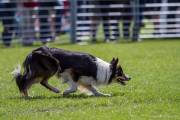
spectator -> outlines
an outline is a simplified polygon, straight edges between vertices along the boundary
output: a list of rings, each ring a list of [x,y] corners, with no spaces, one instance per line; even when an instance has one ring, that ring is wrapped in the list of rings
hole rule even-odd
[[[108,16],[102,16],[103,28],[105,37],[104,41],[107,42],[111,41],[110,40],[109,26],[110,25],[106,22],[108,22],[109,18]],[[109,8],[101,8],[101,12],[102,14],[106,13],[106,14],[110,11]],[[99,1],[101,5],[108,5],[111,3],[108,1]]]
[[[131,22],[130,21],[132,19],[132,15],[127,16],[127,15],[123,16],[113,16],[107,17],[109,16],[103,16],[102,18],[104,21],[103,26],[104,24],[105,41],[105,42],[109,42],[110,38],[115,41],[117,41],[117,39],[118,39],[120,35],[119,34],[119,27],[118,22],[112,23],[110,25],[114,27],[112,34],[112,37],[111,37],[110,36],[110,32],[109,34],[110,31],[108,27],[109,27],[109,24],[107,24],[107,22],[110,18],[110,20],[115,20],[122,19],[123,21],[123,30],[124,38],[129,38],[130,33],[129,30]],[[119,12],[117,11],[121,12],[126,13],[124,12],[131,13],[131,8],[127,7],[123,8],[112,8],[106,9],[102,8],[101,10],[96,8],[94,9],[90,9],[90,12],[99,13],[102,11],[102,13],[113,12]],[[108,1],[110,2],[105,1],[101,1],[100,3],[103,5],[118,4],[130,5],[131,3],[130,1],[122,0],[115,1],[115,0],[113,1]],[[97,29],[95,27],[99,24],[92,24],[92,25],[94,28],[92,32],[93,34],[93,40],[96,40],[95,33]],[[91,1],[90,4],[99,5],[99,2],[100,1]],[[94,16],[93,15],[92,20],[96,20],[96,21],[100,19],[100,17]],[[127,21],[128,19],[129,21]]]
[[[96,22],[91,24],[92,30],[91,28],[92,34],[92,41],[97,41],[96,34],[98,24],[99,26],[99,21],[101,17],[99,16],[92,16],[91,18],[92,22]],[[90,11],[88,12],[93,13],[101,13],[101,10],[98,8],[93,8],[88,10]],[[89,4],[92,5],[100,5],[98,0],[96,1],[89,1]]]
[[[113,16],[109,16],[105,15],[107,16],[102,16],[103,24],[103,28],[104,30],[105,40],[103,41],[108,42],[110,41],[110,30],[108,22],[110,20],[108,19],[113,20],[117,20],[117,17]],[[119,37],[119,28],[118,23],[111,23],[112,26],[115,27],[113,30],[114,33],[112,34],[113,36],[112,40],[116,41]],[[118,10],[114,8],[101,8],[101,12],[104,14],[107,14],[109,12],[117,12]],[[113,0],[114,1],[99,1],[101,5],[107,5],[105,6],[112,4],[116,4],[117,1]]]
[[[117,22],[109,24],[113,27],[112,31],[111,36],[112,34],[111,40],[115,41],[113,42],[117,42],[117,40],[118,40],[120,35],[119,34],[119,22],[118,21],[120,21],[118,19],[118,16],[110,16],[110,20],[117,20]],[[110,12],[118,12],[118,9],[116,8],[110,8]],[[113,5],[117,4],[117,0],[112,0],[110,4],[115,4]]]
[[[141,21],[144,19],[143,10],[144,12],[144,6],[142,5],[145,5],[146,1],[147,0],[140,0],[139,3],[139,4],[143,6],[141,7],[139,7],[139,14],[141,15],[138,16],[139,20],[138,21],[136,20],[134,21],[139,23],[135,23],[133,29],[133,40],[136,41],[136,40],[141,41],[141,39],[139,37],[140,26],[141,27],[145,26],[143,25],[145,24]],[[135,2],[135,0],[132,1]]]
[[[176,11],[178,8],[178,6],[170,6],[169,8],[168,6],[168,11]],[[167,17],[167,19],[170,19],[173,18],[171,19],[175,18],[175,14],[168,14]],[[168,3],[180,3],[180,1],[178,0],[168,0]],[[176,24],[175,20],[174,22],[167,22],[168,25],[175,25]],[[169,29],[175,29],[175,27],[168,27],[167,29],[171,30]],[[176,34],[176,32],[168,32],[168,34]],[[173,36],[172,37],[173,39]]]
[[[15,28],[13,24],[14,22],[14,17],[15,13],[14,11],[16,10],[6,10],[8,8],[9,9],[17,8],[16,7],[16,2],[15,4],[14,0],[8,0],[10,1],[4,0],[0,0],[0,6],[1,10],[5,10],[5,11],[0,11],[0,19],[2,19],[2,24],[4,27],[4,29],[2,35],[3,44],[7,47],[13,46],[12,45],[11,43],[12,39],[12,35],[14,28]]]
[[[66,15],[70,14],[70,10],[68,8],[67,10],[63,9],[57,9],[56,12],[56,14],[61,16],[62,17],[57,17],[55,21],[55,36],[56,36],[55,40],[58,40],[59,39],[59,35],[65,34],[68,30],[67,29],[71,30],[70,29],[70,25],[66,25],[68,24],[68,20],[69,20],[67,16]],[[58,1],[58,5],[57,3],[58,6],[62,6],[66,8],[69,7],[69,2],[65,1]]]
[[[133,15],[123,15],[125,16],[121,15],[123,16],[118,17],[124,21],[122,21],[123,27],[123,37],[125,38],[129,38],[130,36],[130,27],[132,16]],[[128,13],[126,14],[131,13],[132,13],[132,8],[130,7],[123,7],[125,8],[120,8],[119,11],[123,13]],[[131,1],[127,0],[129,1],[125,0],[118,0],[118,4],[129,5],[131,5]]]
[[[84,32],[86,32],[86,33],[90,31],[86,28],[85,30],[78,30],[79,33],[81,33],[77,35],[77,42],[81,42],[82,37],[81,39],[81,37],[85,35]],[[82,1],[77,1],[77,6],[86,5],[88,1],[86,0],[80,0]],[[83,16],[81,16],[77,18],[77,20],[84,21],[89,20],[89,17]],[[76,10],[78,11],[76,12],[81,13],[87,13],[87,9],[80,8]],[[78,28],[85,27],[89,27],[89,25],[87,24],[78,24],[77,26]]]
[[[140,26],[144,26],[144,23],[142,21],[144,18],[143,11],[144,13],[144,7],[140,7],[139,10],[140,14],[139,18],[140,22]],[[141,5],[145,5],[146,1],[147,0],[140,0],[139,3]]]
[[[22,5],[22,12],[21,10],[23,17],[23,25],[22,38],[22,42],[24,46],[31,46],[33,45],[33,41],[37,40],[36,39],[35,27],[34,28],[35,18],[31,16],[35,15],[37,18],[38,12],[39,11],[32,9],[35,7],[39,6],[39,0],[26,0],[25,2],[20,0],[19,1],[19,3],[18,4],[20,8]]]
[[[54,41],[54,38],[51,33],[50,25],[48,23],[47,17],[45,17],[49,14],[48,12],[52,9],[47,8],[49,9],[44,9],[44,7],[48,7],[61,6],[61,3],[58,1],[54,2],[40,2],[40,7],[43,8],[39,10],[40,20],[40,38],[43,43],[43,44],[47,44],[48,41]],[[58,15],[60,15],[60,16],[57,17],[57,16],[56,17],[56,23],[55,27],[57,35],[59,33],[60,29],[61,16],[62,15],[63,11],[62,9],[58,9],[57,11],[56,9],[56,15]]]
[[[160,11],[161,7],[147,7],[146,10],[149,11]],[[147,0],[146,4],[147,3],[151,3],[149,4],[156,3],[161,3],[161,0]],[[155,20],[159,19],[159,15],[151,15],[149,16],[146,17],[153,19],[157,19]],[[153,22],[154,25],[159,25],[159,22]],[[152,34],[156,35],[154,34],[160,34],[156,31]],[[154,28],[154,30],[159,30],[159,28]]]

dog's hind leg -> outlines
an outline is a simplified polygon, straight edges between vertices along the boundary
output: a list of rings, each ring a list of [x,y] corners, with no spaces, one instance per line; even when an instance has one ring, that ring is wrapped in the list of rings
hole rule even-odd
[[[56,93],[60,93],[61,91],[58,89],[48,84],[48,82],[49,78],[44,78],[43,77],[42,82],[39,83],[48,89]]]
[[[85,86],[85,88],[86,88],[94,94],[94,95],[99,96],[112,96],[109,94],[105,94],[101,93],[96,89],[92,86],[90,84],[89,86]]]

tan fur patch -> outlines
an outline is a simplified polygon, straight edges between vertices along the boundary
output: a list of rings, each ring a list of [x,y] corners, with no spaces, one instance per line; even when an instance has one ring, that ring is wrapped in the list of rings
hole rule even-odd
[[[68,69],[68,72],[72,79],[73,71],[72,69]]]
[[[83,85],[78,84],[78,88],[80,89],[81,93],[82,93],[87,90]]]
[[[119,63],[117,63],[116,69],[120,68],[121,67]]]
[[[122,76],[118,76],[118,77],[115,78],[118,79],[124,79],[122,80],[126,79]]]

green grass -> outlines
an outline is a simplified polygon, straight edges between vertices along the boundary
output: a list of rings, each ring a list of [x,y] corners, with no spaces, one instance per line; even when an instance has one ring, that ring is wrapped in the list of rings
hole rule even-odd
[[[48,90],[39,84],[33,86],[29,91],[30,95],[34,98],[25,98],[20,94],[16,85],[15,86],[15,81],[11,83],[12,75],[10,74],[14,69],[15,64],[23,62],[27,54],[41,45],[37,45],[33,47],[28,47],[0,48],[0,120],[9,119],[19,119],[23,120],[28,119],[34,120],[56,119],[83,119],[81,120],[90,119],[94,120],[101,119],[113,119],[122,120],[120,119],[132,120],[136,119],[138,120],[145,119],[155,120],[153,119],[180,120],[179,110],[180,112],[180,41],[176,39],[177,40],[146,40],[142,42],[119,41],[117,44],[109,43],[108,44],[100,42],[84,46],[72,45],[66,45],[51,43],[50,46],[52,46],[68,50],[84,52],[89,53],[106,61],[110,62],[113,57],[118,57],[125,73],[133,79],[128,82],[126,86],[122,86],[115,84],[107,87],[99,88],[100,92],[113,95],[110,97],[101,97],[89,96],[85,94],[80,94],[80,91],[70,95],[63,97],[62,93],[56,94]],[[54,77],[50,79],[50,84],[58,88],[63,91],[67,89],[67,86],[59,83],[61,82]]]

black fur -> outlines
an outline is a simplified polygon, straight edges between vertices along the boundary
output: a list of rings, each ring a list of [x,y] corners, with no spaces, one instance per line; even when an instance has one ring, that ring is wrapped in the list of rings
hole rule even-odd
[[[21,93],[22,91],[23,93],[30,88],[32,84],[36,83],[38,78],[41,78],[40,82],[45,81],[45,80],[50,78],[51,77],[58,71],[59,67],[59,63],[56,59],[52,57],[50,53],[47,52],[49,51],[44,51],[45,49],[45,47],[41,47],[36,50],[31,52],[26,58],[26,59],[23,64],[24,69],[24,73],[23,74],[19,73],[19,74],[15,76],[16,82]]]
[[[51,54],[51,55],[59,61],[60,65],[62,71],[58,71],[61,72],[59,73],[64,72],[65,69],[71,68],[73,71],[75,77],[80,76],[94,76],[92,77],[96,78],[97,71],[97,67],[95,62],[96,60],[97,59],[93,56],[89,54],[85,53],[70,51],[65,50],[51,47],[46,47],[46,48]]]
[[[56,93],[59,93],[60,91],[59,89],[55,88],[48,84],[48,82],[49,78],[50,78],[56,74],[58,78],[59,77],[65,73],[68,72],[68,76],[72,78],[71,81],[75,82],[77,84],[78,81],[81,76],[91,77],[95,78],[92,80],[98,81],[96,77],[97,77],[97,71],[99,67],[98,59],[90,54],[65,50],[52,47],[39,47],[28,54],[23,64],[24,70],[23,74],[19,73],[14,77],[16,80],[17,85],[20,91],[20,92],[24,93],[25,96],[29,96],[27,90],[35,83],[40,83],[40,84]],[[111,83],[113,83],[112,80],[118,78],[117,83],[118,81],[124,85],[126,84],[121,80],[129,80],[131,79],[124,74],[123,73],[122,69],[118,63],[118,57],[115,61],[114,57],[110,64],[105,64],[110,66],[107,67],[109,68],[111,72],[111,76],[107,80],[108,85]],[[73,88],[71,92],[75,92],[77,88]],[[100,93],[94,92],[98,95],[103,95]],[[63,81],[68,83],[68,80]],[[88,87],[89,83],[88,85],[85,85],[85,87]],[[96,89],[92,88],[90,90],[94,89],[93,92]],[[65,70],[69,70],[67,71],[65,72]],[[68,90],[64,92],[66,93]]]
[[[108,82],[111,83],[113,78],[115,77],[116,73],[116,68],[118,61],[118,59],[114,60],[116,59],[114,57],[110,63],[111,65],[111,69],[112,73]]]
[[[44,86],[49,89],[51,89],[45,84],[56,72],[60,73],[64,72],[65,69],[67,69],[71,68],[71,74],[74,81],[77,82],[79,77],[82,76],[91,76],[95,78],[96,80],[97,69],[96,62],[95,64],[96,59],[95,57],[89,54],[85,53],[70,51],[60,49],[51,47],[41,47],[34,50],[28,54],[23,64],[23,66],[25,70],[23,74],[20,73],[14,77],[18,86],[19,90],[24,93],[30,88],[32,84],[39,82]],[[31,70],[31,75],[29,75],[29,74]],[[38,81],[37,78],[41,78]]]

